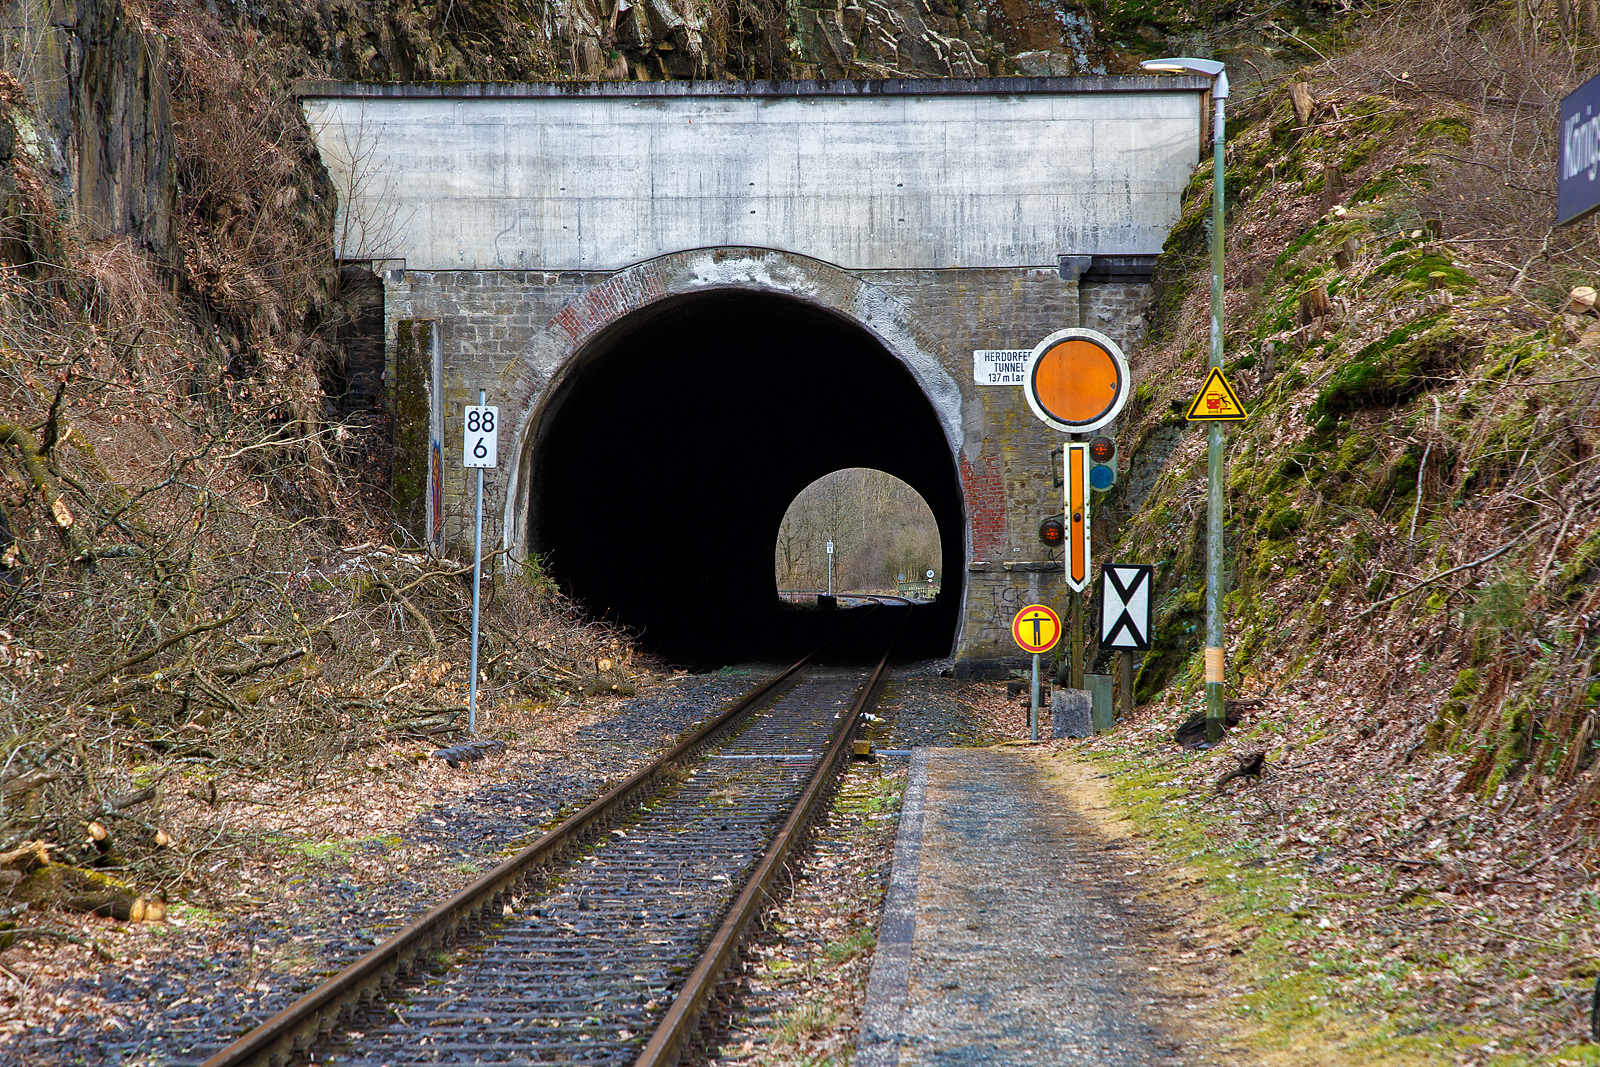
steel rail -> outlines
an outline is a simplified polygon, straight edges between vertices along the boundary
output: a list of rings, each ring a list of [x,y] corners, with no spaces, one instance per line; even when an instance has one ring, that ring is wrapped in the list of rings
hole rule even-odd
[[[893,646],[892,641],[838,729],[832,743],[785,824],[772,841],[703,954],[637,1060],[634,1067],[674,1067],[679,1061],[687,1039],[698,1025],[705,1006],[738,952],[745,929],[766,905],[772,885],[811,822],[838,773],[840,764],[849,759],[852,750],[851,741],[857,722],[880,686]]]
[[[342,1014],[379,995],[384,988],[410,968],[418,956],[449,942],[484,918],[499,915],[505,895],[543,865],[558,860],[562,852],[624,808],[628,799],[642,791],[670,766],[689,756],[718,732],[751,711],[790,682],[816,657],[821,647],[751,691],[674,748],[573,815],[539,839],[417,919],[270,1018],[203,1062],[202,1067],[251,1067],[285,1061],[336,1026]]]

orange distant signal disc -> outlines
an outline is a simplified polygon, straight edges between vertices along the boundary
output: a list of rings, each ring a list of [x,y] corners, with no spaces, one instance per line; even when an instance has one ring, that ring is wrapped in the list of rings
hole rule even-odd
[[[1061,422],[1088,423],[1104,413],[1116,399],[1120,384],[1120,373],[1110,354],[1090,341],[1074,338],[1057,343],[1044,353],[1034,367],[1034,388],[1041,405]]]
[[[1128,374],[1126,364],[1119,349],[1109,338],[1088,329],[1069,329],[1052,334],[1030,356],[1025,385],[1029,405],[1043,421],[1068,432],[1086,432],[1109,423],[1121,409],[1125,399]]]

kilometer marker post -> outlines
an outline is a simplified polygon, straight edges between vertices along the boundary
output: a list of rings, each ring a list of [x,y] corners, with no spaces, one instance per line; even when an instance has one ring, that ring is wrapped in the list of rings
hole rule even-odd
[[[476,721],[481,597],[480,592],[483,516],[484,469],[497,467],[498,407],[486,406],[486,390],[480,389],[479,405],[465,408],[463,426],[463,467],[477,469],[477,495],[475,529],[475,547],[473,571],[473,600],[469,690],[469,733],[476,734]]]

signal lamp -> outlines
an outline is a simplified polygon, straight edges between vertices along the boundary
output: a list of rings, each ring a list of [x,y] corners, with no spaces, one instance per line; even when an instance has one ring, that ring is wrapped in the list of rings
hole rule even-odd
[[[1089,480],[1091,488],[1095,491],[1103,492],[1108,490],[1116,483],[1116,443],[1110,436],[1098,435],[1090,441],[1088,450],[1091,461]]]
[[[1059,547],[1064,544],[1066,536],[1066,529],[1062,516],[1053,516],[1042,521],[1038,530],[1039,541],[1043,544],[1050,547]]]

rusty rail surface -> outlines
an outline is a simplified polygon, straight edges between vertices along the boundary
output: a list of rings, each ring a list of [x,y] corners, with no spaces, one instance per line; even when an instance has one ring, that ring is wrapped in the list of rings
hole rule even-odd
[[[337,1027],[342,1017],[378,995],[411,969],[418,957],[455,940],[458,935],[499,914],[505,895],[546,864],[556,862],[568,847],[582,843],[586,836],[623,811],[668,768],[690,756],[719,732],[763,703],[793,681],[818,653],[814,652],[757,687],[661,757],[567,819],[551,831],[393,935],[334,976],[203,1062],[202,1067],[254,1067],[285,1062]]]
[[[880,686],[892,648],[891,644],[841,723],[828,750],[782,829],[778,832],[657,1029],[636,1062],[634,1067],[674,1067],[698,1024],[707,1003],[730,964],[736,959],[744,932],[768,902],[773,883],[782,872],[788,858],[819,811],[842,764],[850,759],[852,734],[863,711],[869,706]]]

